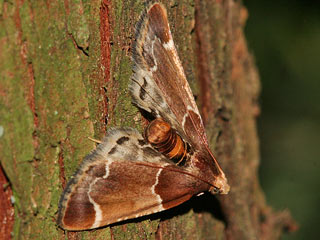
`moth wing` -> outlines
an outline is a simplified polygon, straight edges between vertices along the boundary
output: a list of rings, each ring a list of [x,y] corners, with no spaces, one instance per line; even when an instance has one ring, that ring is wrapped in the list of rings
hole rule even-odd
[[[170,30],[166,10],[161,4],[157,3],[150,6],[141,17],[137,26],[136,37],[136,41],[133,47],[134,72],[130,86],[130,89],[133,101],[137,106],[153,114],[157,117],[162,117],[167,121],[187,140],[194,146],[201,148],[208,145],[203,124],[196,104],[194,98],[175,48]]]
[[[156,117],[161,117],[166,120],[193,149],[199,155],[190,162],[193,164],[199,163],[204,164],[201,170],[208,168],[212,169],[211,177],[216,187],[222,193],[226,193],[230,190],[225,176],[217,161],[209,149],[203,123],[190,88],[186,78],[173,41],[168,22],[166,10],[161,3],[154,3],[148,6],[145,12],[143,13],[137,26],[135,43],[133,47],[133,57],[134,63],[132,80],[129,86],[133,101],[137,106],[151,113]]]
[[[121,130],[117,129],[110,132],[96,150],[86,157],[75,176],[70,180],[61,198],[59,211],[58,224],[63,228],[69,230],[82,230],[95,228],[107,225],[116,222],[157,212],[173,207],[187,200],[193,195],[201,191],[205,191],[209,188],[208,184],[187,173],[185,170],[172,164],[162,155],[145,143],[142,136],[134,130],[129,129]]]

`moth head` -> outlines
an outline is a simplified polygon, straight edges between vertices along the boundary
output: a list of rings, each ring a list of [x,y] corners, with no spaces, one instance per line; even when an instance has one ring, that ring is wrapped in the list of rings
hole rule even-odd
[[[227,180],[222,172],[223,175],[219,176],[215,181],[214,185],[209,189],[209,192],[213,194],[228,194],[229,190],[230,190],[230,186],[228,185]]]

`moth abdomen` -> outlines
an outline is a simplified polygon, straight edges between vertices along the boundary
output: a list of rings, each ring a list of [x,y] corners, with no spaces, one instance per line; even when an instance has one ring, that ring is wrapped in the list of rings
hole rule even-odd
[[[170,124],[166,122],[161,118],[158,118],[152,121],[151,121],[145,131],[145,137],[148,142],[158,151],[167,157],[171,160],[177,163],[178,166],[184,164],[188,157],[188,148],[187,144],[176,132],[173,128],[171,128]]]

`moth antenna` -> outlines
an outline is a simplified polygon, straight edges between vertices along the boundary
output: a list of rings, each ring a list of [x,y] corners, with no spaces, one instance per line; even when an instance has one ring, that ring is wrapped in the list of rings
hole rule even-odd
[[[102,142],[102,141],[89,137],[87,137],[88,139],[98,144],[101,144]]]

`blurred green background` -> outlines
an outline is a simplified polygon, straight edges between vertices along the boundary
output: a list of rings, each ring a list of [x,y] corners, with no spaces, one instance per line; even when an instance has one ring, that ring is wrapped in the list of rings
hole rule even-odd
[[[244,0],[244,5],[248,8],[249,16],[245,30],[250,51],[254,54],[260,74],[262,85],[261,103],[262,113],[258,120],[261,154],[260,176],[262,186],[265,190],[268,203],[279,210],[288,208],[300,227],[297,233],[285,235],[282,239],[319,239],[320,209],[320,166],[319,162],[320,152],[320,1],[286,0],[274,1]]]

